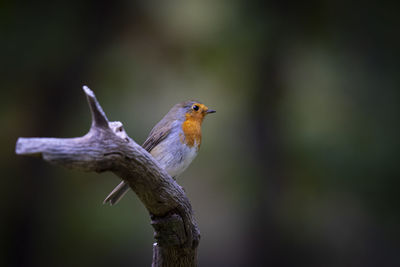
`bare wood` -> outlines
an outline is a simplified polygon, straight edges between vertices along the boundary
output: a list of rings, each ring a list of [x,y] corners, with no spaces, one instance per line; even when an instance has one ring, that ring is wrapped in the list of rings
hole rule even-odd
[[[155,238],[157,242],[153,245],[153,266],[197,266],[197,246],[199,242],[200,235],[190,202],[181,187],[159,165],[150,154],[128,136],[120,122],[109,122],[94,94],[88,87],[84,86],[83,89],[86,95],[92,115],[92,125],[88,133],[82,137],[72,138],[18,138],[16,146],[16,154],[30,156],[40,156],[46,161],[64,166],[68,168],[96,172],[111,171],[122,179],[126,181],[142,202],[151,215],[151,223],[155,231]]]

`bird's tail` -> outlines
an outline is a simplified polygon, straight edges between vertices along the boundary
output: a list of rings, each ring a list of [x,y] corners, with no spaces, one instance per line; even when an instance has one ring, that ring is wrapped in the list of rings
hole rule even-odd
[[[103,204],[109,203],[110,205],[114,205],[118,203],[121,198],[125,195],[130,188],[128,184],[123,181],[119,184],[119,185],[115,187],[111,193],[107,196],[103,202]]]

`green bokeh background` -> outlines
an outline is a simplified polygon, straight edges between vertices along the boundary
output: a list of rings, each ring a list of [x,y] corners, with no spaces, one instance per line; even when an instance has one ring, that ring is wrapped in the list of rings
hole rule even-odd
[[[20,157],[13,153],[18,136],[76,137],[85,134],[90,125],[90,114],[81,88],[85,83],[95,92],[109,119],[123,122],[128,134],[141,145],[149,131],[175,103],[190,99],[198,99],[218,112],[206,118],[203,127],[203,141],[199,156],[178,181],[185,189],[195,211],[202,235],[199,251],[199,266],[400,266],[399,163],[399,89],[399,9],[394,1],[376,3],[340,1],[316,1],[305,4],[295,1],[143,1],[34,1],[30,2],[4,1],[0,2],[0,65],[1,171],[1,236],[0,266],[147,266],[151,265],[153,233],[147,212],[134,194],[130,193],[115,207],[104,206],[101,201],[119,181],[115,175],[78,172],[51,165],[39,159]]]

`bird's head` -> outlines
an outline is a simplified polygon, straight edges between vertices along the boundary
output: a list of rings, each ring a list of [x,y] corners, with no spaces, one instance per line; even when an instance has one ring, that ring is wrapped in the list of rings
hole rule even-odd
[[[210,109],[205,105],[199,102],[195,101],[188,101],[184,103],[183,108],[185,111],[185,119],[188,120],[188,119],[197,121],[202,122],[202,121],[206,115],[217,112],[214,110]]]

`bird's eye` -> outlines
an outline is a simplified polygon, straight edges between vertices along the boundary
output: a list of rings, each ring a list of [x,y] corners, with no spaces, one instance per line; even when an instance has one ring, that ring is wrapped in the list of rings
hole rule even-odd
[[[198,111],[199,110],[199,106],[195,105],[194,104],[192,108],[194,109],[192,110]]]

